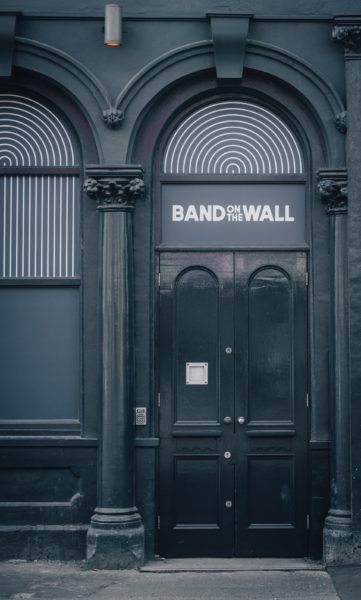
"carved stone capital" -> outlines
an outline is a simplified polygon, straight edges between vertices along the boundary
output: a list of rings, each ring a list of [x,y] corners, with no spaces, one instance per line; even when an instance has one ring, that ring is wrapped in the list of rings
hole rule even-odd
[[[102,117],[104,122],[108,128],[113,129],[119,128],[121,124],[124,119],[124,112],[115,108],[109,108],[111,109],[104,110],[103,113]]]
[[[96,200],[98,210],[109,211],[133,211],[136,199],[140,197],[144,194],[145,188],[143,177],[143,171],[141,167],[137,166],[119,166],[89,167],[85,170],[88,177],[84,183],[84,190],[89,197]]]
[[[321,201],[326,205],[326,209],[329,214],[343,214],[347,213],[347,179],[345,170],[332,171],[328,171],[319,171],[318,176],[318,190]]]
[[[344,47],[346,53],[361,53],[361,21],[359,18],[357,21],[341,22],[343,21],[338,22],[336,21],[332,34],[332,39],[337,42],[341,43]]]
[[[341,133],[345,133],[347,130],[347,111],[345,111],[338,113],[335,117],[335,123],[336,127]]]

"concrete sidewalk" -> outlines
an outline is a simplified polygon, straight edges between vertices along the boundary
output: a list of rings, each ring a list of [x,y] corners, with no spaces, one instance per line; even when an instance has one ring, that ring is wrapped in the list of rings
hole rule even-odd
[[[332,574],[337,586],[337,593],[330,575],[319,564],[300,560],[228,559],[189,559],[160,561],[149,563],[139,571],[88,571],[83,563],[34,562],[10,561],[0,563],[0,600],[74,600],[80,598],[95,600],[338,600],[359,600],[361,596],[361,569],[353,568],[351,579],[345,570],[334,569]],[[355,596],[351,589],[344,596],[342,588],[353,580]]]

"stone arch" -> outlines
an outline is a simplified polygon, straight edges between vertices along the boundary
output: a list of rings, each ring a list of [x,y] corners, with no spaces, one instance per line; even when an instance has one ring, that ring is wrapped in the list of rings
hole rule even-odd
[[[243,82],[247,80],[247,75],[273,80],[278,87],[284,87],[304,104],[319,126],[327,156],[327,163],[344,165],[344,149],[343,136],[335,127],[335,117],[344,110],[344,106],[338,94],[329,80],[305,61],[293,54],[273,45],[250,40],[247,44],[245,59],[245,75]],[[183,80],[214,71],[213,41],[205,40],[177,48],[157,58],[140,70],[129,82],[117,97],[115,107],[124,115],[123,130],[128,137],[129,143],[127,154],[131,155],[133,142],[136,132],[141,125],[143,116],[166,90]],[[136,123],[136,127],[131,131],[130,123]],[[238,88],[242,89],[238,81]]]
[[[91,128],[99,156],[102,157],[102,150],[98,124],[101,120],[103,113],[112,108],[109,96],[103,85],[90,70],[68,54],[49,45],[22,37],[16,37],[15,41],[14,66],[25,71],[34,73],[40,77],[45,77],[57,87],[61,86],[77,105]]]

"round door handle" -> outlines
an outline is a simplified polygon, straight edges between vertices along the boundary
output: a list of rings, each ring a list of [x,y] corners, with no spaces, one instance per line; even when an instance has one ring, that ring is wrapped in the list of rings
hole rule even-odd
[[[241,416],[240,416],[237,418],[237,422],[241,425],[243,425],[245,422],[245,417]]]
[[[229,416],[225,416],[223,420],[225,424],[231,424],[232,422],[232,418]]]

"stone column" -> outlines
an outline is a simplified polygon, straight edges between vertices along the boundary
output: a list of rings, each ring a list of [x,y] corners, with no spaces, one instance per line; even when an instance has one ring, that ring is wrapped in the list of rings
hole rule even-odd
[[[100,445],[98,496],[98,505],[92,518],[87,540],[87,560],[90,567],[111,569],[136,567],[142,564],[144,559],[144,529],[134,501],[134,466],[133,367],[134,363],[133,316],[133,258],[132,217],[136,198],[144,192],[143,172],[139,166],[118,166],[88,167],[84,188],[88,196],[96,200],[101,219],[101,268],[102,382]]]
[[[361,561],[361,404],[360,400],[361,388],[361,246],[361,102],[361,14],[352,17],[348,16],[336,18],[332,38],[344,48],[347,113],[346,152],[346,164],[348,179],[348,287],[349,330],[349,370],[350,410],[351,429],[350,434],[351,456],[351,497],[353,542],[350,549],[349,562]]]
[[[330,328],[331,332],[330,365],[330,393],[331,397],[330,410],[331,433],[330,458],[331,490],[330,507],[324,529],[324,559],[327,565],[342,562],[347,554],[350,546],[351,524],[350,493],[350,424],[349,397],[348,358],[347,263],[347,189],[346,170],[319,170],[319,182],[318,186],[321,200],[325,203],[330,219],[330,263],[331,311]]]

